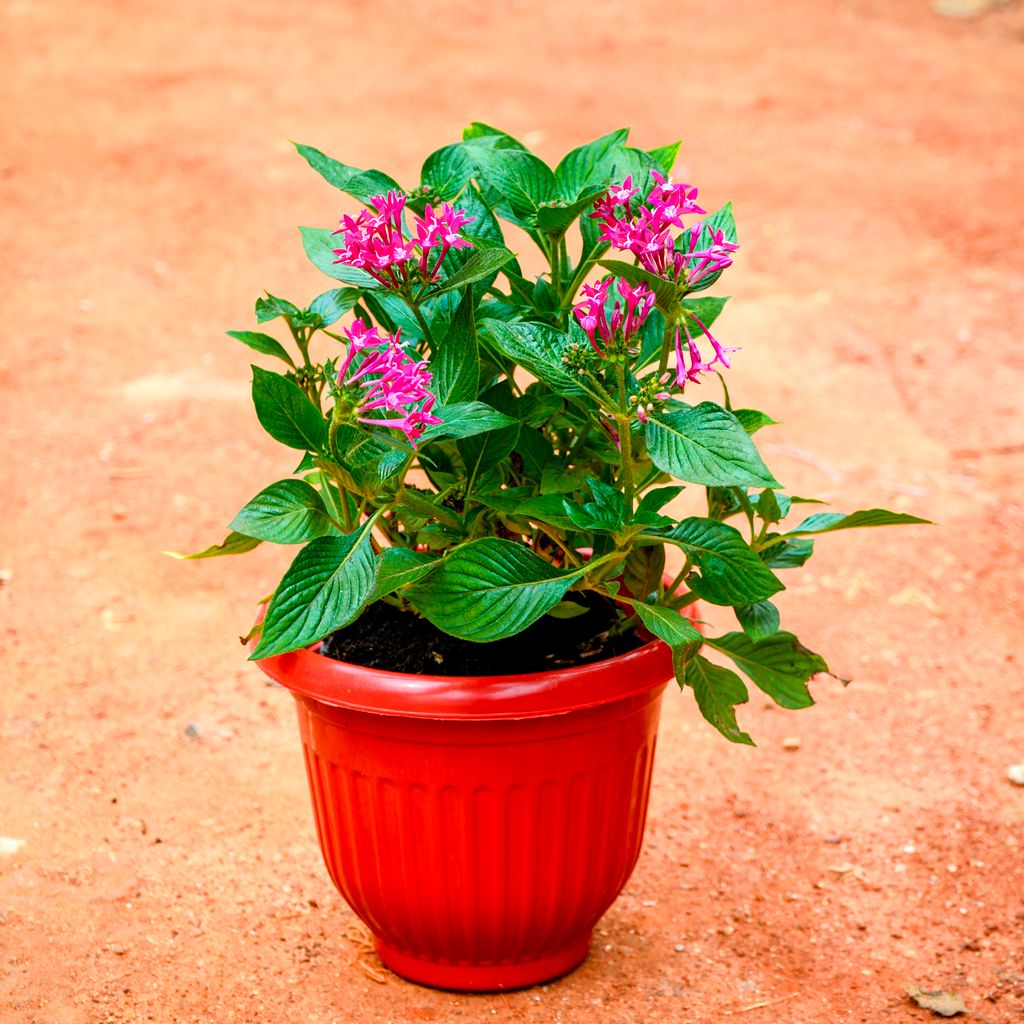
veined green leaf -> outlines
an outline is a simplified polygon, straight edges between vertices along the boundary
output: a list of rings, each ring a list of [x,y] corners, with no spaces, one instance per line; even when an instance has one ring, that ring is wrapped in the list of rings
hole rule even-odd
[[[608,158],[611,153],[626,142],[629,132],[627,128],[614,131],[569,152],[558,164],[554,172],[559,195],[565,199],[573,200],[595,185],[602,191],[611,184],[611,163]]]
[[[242,331],[226,331],[227,335],[241,342],[250,348],[260,353],[274,356],[284,361],[291,366],[294,366],[294,362],[286,350],[276,339],[262,332]]]
[[[639,266],[621,260],[611,259],[600,259],[598,264],[616,276],[623,278],[633,285],[644,284],[653,291],[658,308],[664,312],[672,308],[677,299],[677,289],[673,283],[653,274]]]
[[[681,480],[712,486],[779,486],[777,482],[764,464],[749,436],[732,413],[713,402],[703,402],[696,406],[685,406],[668,412],[652,413],[645,429],[650,458],[658,468]]]
[[[479,353],[473,313],[474,300],[471,288],[467,287],[446,333],[436,344],[431,364],[433,390],[439,404],[444,405],[454,403],[475,401],[479,390]]]
[[[735,607],[736,616],[744,632],[752,641],[757,642],[764,640],[776,633],[779,629],[780,619],[779,611],[771,601],[765,600],[749,605],[743,605]]]
[[[931,521],[904,513],[898,513],[876,508],[847,514],[826,512],[813,514],[802,522],[796,529],[787,532],[784,536],[791,538],[811,534],[817,534],[844,529],[906,524],[934,525]]]
[[[652,545],[634,546],[628,556],[623,570],[622,581],[627,590],[641,600],[645,600],[659,589],[665,570],[665,547],[661,543]]]
[[[249,659],[256,660],[305,647],[346,625],[357,617],[374,589],[377,566],[370,540],[371,523],[367,522],[358,531],[344,535],[323,536],[312,541],[300,551],[282,579],[270,603],[259,642]]]
[[[171,551],[164,551],[163,554],[176,559],[195,560],[228,555],[236,555],[250,551],[262,543],[259,539],[243,535],[232,531],[223,542],[192,554],[183,554]]]
[[[735,707],[748,701],[748,691],[741,679],[732,671],[714,664],[698,654],[690,662],[686,669],[685,683],[693,688],[698,706],[704,718],[732,742],[754,746],[753,740],[747,733],[740,730],[735,715]]]
[[[357,199],[365,205],[369,205],[373,196],[393,190],[400,190],[400,186],[389,175],[374,169],[364,170],[347,165],[327,156],[315,148],[299,144],[294,144],[297,151],[327,182]]]
[[[437,149],[426,158],[421,171],[421,184],[430,188],[432,196],[444,201],[452,201],[465,189],[474,174],[475,164],[468,155],[463,145],[457,143]]]
[[[287,446],[301,450],[318,451],[323,447],[326,430],[323,414],[294,382],[280,375],[253,365],[252,396],[257,416],[261,424],[270,436]]]
[[[744,673],[750,677],[758,687],[782,707],[792,709],[808,707],[814,703],[806,684],[815,673],[828,671],[828,666],[821,656],[804,648],[792,633],[780,631],[756,642],[742,632],[732,632],[721,637],[706,639],[707,645],[728,655]]]
[[[489,149],[477,147],[472,155],[479,173],[488,186],[500,194],[516,216],[532,223],[541,204],[556,199],[557,191],[554,174],[544,162],[528,151],[510,148],[498,149]]]
[[[463,130],[463,140],[468,142],[474,140],[486,140],[492,142],[495,148],[501,149],[508,148],[526,150],[526,146],[507,133],[482,122],[474,121]]]
[[[304,250],[311,263],[323,273],[332,278],[363,289],[375,289],[380,287],[379,283],[370,275],[359,269],[335,262],[334,250],[344,247],[341,235],[335,235],[330,230],[303,226],[299,228]]]
[[[681,687],[684,683],[688,666],[699,650],[704,642],[703,636],[690,621],[678,612],[658,605],[649,605],[640,600],[636,600],[620,596],[620,600],[626,601],[636,612],[647,629],[669,646],[672,652],[674,670]]]
[[[750,409],[733,410],[733,414],[748,434],[753,434],[764,426],[773,425],[778,422],[773,419],[765,413],[758,410]]]
[[[267,322],[282,316],[287,319],[298,318],[301,312],[296,305],[285,299],[267,293],[265,297],[257,298],[255,305],[255,314],[259,324]]]
[[[518,421],[483,402],[477,401],[469,401],[440,406],[434,409],[434,413],[443,421],[439,424],[433,425],[427,428],[421,438],[421,444],[444,437],[457,438],[465,438],[491,431],[518,425]]]
[[[479,281],[492,275],[514,258],[514,254],[502,246],[496,245],[489,248],[474,250],[462,267],[432,290],[430,296],[434,297]]]
[[[372,603],[420,579],[430,571],[436,561],[435,557],[425,553],[403,548],[384,548],[378,557],[378,564],[375,587],[367,603]]]
[[[588,397],[597,402],[597,397],[591,394],[578,377],[568,370],[563,360],[572,344],[570,337],[546,325],[532,322],[522,323],[507,323],[487,319],[479,325],[500,353],[513,360],[535,376],[560,395],[576,398]]]
[[[586,567],[571,571],[559,570],[521,544],[489,537],[469,542],[451,551],[430,574],[409,589],[408,597],[426,618],[447,633],[473,642],[487,642],[519,633],[551,609],[561,600],[571,584],[586,572]]]
[[[651,157],[659,167],[665,177],[670,175],[679,151],[681,144],[680,140],[665,146],[659,147],[646,151],[647,155]]]
[[[679,546],[699,569],[700,577],[692,576],[688,581],[691,588],[701,598],[715,605],[744,605],[764,600],[785,588],[734,527],[714,519],[692,517],[684,520],[671,530],[654,534],[658,538]]]
[[[328,533],[335,532],[319,492],[309,484],[301,480],[285,479],[272,484],[260,492],[243,507],[228,526],[231,530],[266,541],[283,544],[303,543]]]
[[[310,305],[310,311],[320,317],[323,326],[330,326],[354,308],[355,304],[359,301],[361,293],[359,288],[337,288],[331,289],[317,296]]]

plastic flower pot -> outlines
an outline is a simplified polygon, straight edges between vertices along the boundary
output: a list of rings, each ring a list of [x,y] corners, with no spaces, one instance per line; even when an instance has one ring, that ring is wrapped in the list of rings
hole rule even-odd
[[[396,974],[428,986],[469,991],[510,989],[539,983],[571,971],[587,956],[593,928],[628,881],[639,855],[645,822],[662,692],[672,673],[670,649],[658,641],[631,652],[583,667],[514,676],[456,677],[409,675],[364,668],[330,659],[308,649],[265,659],[258,665],[295,696],[318,835],[328,873],[347,902],[373,934],[379,956]]]

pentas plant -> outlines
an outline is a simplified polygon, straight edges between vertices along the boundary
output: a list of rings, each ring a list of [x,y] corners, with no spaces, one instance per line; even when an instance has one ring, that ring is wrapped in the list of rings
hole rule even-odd
[[[704,294],[730,266],[739,248],[731,204],[708,215],[694,185],[671,180],[678,144],[647,150],[631,147],[624,129],[573,149],[553,169],[508,133],[474,122],[457,141],[428,155],[416,185],[406,190],[383,171],[356,169],[305,145],[297,150],[325,180],[347,196],[338,227],[300,228],[306,254],[335,284],[304,307],[270,294],[255,303],[258,323],[282,322],[291,346],[260,330],[228,334],[280,364],[276,372],[254,365],[252,394],[258,419],[269,435],[302,456],[237,512],[225,541],[190,558],[247,552],[263,542],[300,546],[269,601],[252,657],[264,658],[313,644],[357,619],[369,605],[382,601],[468,642],[483,644],[516,634],[545,616],[573,617],[586,592],[606,597],[619,612],[612,631],[644,630],[671,647],[677,682],[692,691],[704,716],[730,740],[750,744],[734,712],[749,696],[741,673],[784,708],[811,705],[808,681],[827,664],[783,628],[772,597],[785,587],[781,575],[807,563],[818,535],[856,527],[925,521],[880,509],[790,516],[810,499],[789,495],[760,456],[754,438],[775,421],[761,410],[733,407],[726,388],[705,388],[729,370],[736,348],[711,332],[727,300]],[[681,612],[696,601],[732,610],[735,629],[706,637]],[[520,228],[538,249],[547,270],[531,280],[504,242],[507,223]],[[678,550],[677,571],[666,574],[666,547]]]

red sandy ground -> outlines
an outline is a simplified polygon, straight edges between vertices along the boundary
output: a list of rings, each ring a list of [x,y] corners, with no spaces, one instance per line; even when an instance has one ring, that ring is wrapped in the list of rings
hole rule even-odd
[[[0,611],[0,835],[25,844],[0,858],[0,1017],[6,1024],[94,1022],[603,1021],[898,1022],[930,1019],[903,994],[907,984],[960,991],[976,1021],[1019,1021],[1024,1013],[1024,790],[1007,781],[1006,767],[1024,759],[1020,665],[1024,450],[1024,269],[1019,253],[1024,182],[1024,12],[1011,4],[972,21],[941,19],[922,2],[546,3],[382,5],[359,2],[71,3],[6,0],[1,13],[4,342],[0,362],[4,441]],[[306,301],[328,285],[304,260],[294,224],[332,224],[346,204],[289,150],[289,138],[414,182],[421,158],[475,117],[507,128],[548,158],[623,123],[645,147],[685,137],[680,171],[713,206],[734,198],[744,247],[727,283],[735,298],[720,333],[743,346],[729,380],[735,399],[785,421],[764,435],[766,459],[792,492],[822,495],[844,510],[881,504],[935,518],[941,526],[824,537],[812,565],[780,599],[785,622],[855,684],[816,683],[817,708],[788,714],[755,697],[741,715],[760,747],[732,748],[699,720],[689,696],[667,693],[647,845],[631,883],[604,920],[591,957],[573,976],[536,990],[476,998],[420,989],[382,971],[326,877],[315,842],[290,698],[246,663],[235,638],[290,552],[268,546],[244,558],[192,565],[160,556],[218,541],[233,511],[291,463],[257,427],[248,399],[249,353],[221,332],[247,326],[260,288]]]

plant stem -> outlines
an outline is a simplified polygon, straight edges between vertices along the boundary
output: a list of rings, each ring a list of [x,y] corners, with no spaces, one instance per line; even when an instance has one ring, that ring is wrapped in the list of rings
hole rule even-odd
[[[551,284],[555,293],[556,299],[560,308],[561,300],[561,239],[556,236],[549,235],[550,251],[550,258],[549,256]]]
[[[428,352],[429,356],[434,354],[434,342],[428,325],[421,311],[419,303],[411,299],[407,299],[407,304],[412,311],[423,333],[423,338],[427,345]]]
[[[610,247],[606,244],[600,244],[587,259],[581,258],[581,262],[577,267],[572,278],[569,283],[564,294],[561,311],[566,312],[572,304],[576,294],[587,274],[597,261]]]
[[[666,326],[664,331],[658,370],[658,379],[667,371],[669,352],[674,340],[674,326],[666,316]]]
[[[619,433],[620,462],[621,468],[620,476],[628,511],[632,515],[635,489],[631,431],[631,421],[628,411],[625,380],[625,369],[623,363],[616,363],[615,368],[619,402],[615,417]]]
[[[666,599],[670,598],[686,577],[692,568],[692,563],[688,557],[684,563],[683,567],[665,590],[663,595]]]

